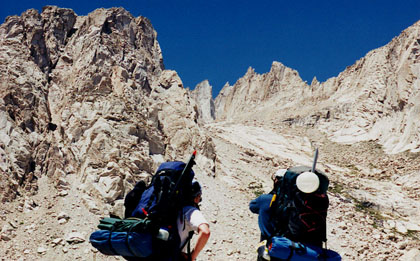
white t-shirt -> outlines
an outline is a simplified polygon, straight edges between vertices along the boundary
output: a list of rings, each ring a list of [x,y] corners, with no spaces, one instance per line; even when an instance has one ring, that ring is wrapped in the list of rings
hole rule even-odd
[[[184,207],[182,212],[179,216],[177,220],[177,224],[179,236],[180,236],[181,242],[180,246],[182,246],[185,242],[188,237],[190,231],[195,231],[193,232],[198,233],[198,227],[202,224],[209,224],[205,218],[204,217],[200,210],[195,207],[191,206],[187,206],[185,207]],[[184,250],[186,247],[185,245]]]

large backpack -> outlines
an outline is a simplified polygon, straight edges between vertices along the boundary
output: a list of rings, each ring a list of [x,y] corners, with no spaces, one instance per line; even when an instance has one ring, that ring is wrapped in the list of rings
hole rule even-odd
[[[183,207],[187,205],[191,199],[191,188],[194,175],[192,167],[195,163],[195,151],[187,164],[179,161],[161,163],[149,185],[145,188],[143,183],[138,183],[125,200],[126,212],[124,221],[118,218],[103,218],[98,226],[99,230],[92,233],[90,237],[90,241],[94,247],[98,249],[101,253],[108,255],[120,255],[128,257],[148,257],[151,255],[157,260],[169,260],[179,252],[179,247],[180,241],[176,225],[176,221],[179,214]]]
[[[305,193],[300,191],[296,185],[296,179],[302,173],[311,171],[311,167],[302,166],[289,168],[286,172],[280,184],[276,190],[274,199],[270,208],[273,221],[274,219],[276,230],[275,236],[282,236],[294,241],[317,246],[322,246],[322,242],[326,242],[326,220],[329,203],[327,192],[329,181],[325,174],[316,170],[314,172],[318,177],[320,181],[319,189],[312,193]]]
[[[180,210],[190,202],[191,198],[191,191],[192,181],[194,177],[194,173],[190,167],[188,172],[181,175],[186,166],[185,162],[175,161],[173,162],[166,162],[161,164],[149,185],[143,193],[137,206],[130,216],[141,218],[147,218],[162,225],[173,225]]]

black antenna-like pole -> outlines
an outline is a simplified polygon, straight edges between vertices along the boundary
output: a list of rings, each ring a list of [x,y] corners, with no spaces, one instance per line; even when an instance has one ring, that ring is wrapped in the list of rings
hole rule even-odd
[[[175,185],[174,189],[171,194],[170,197],[171,198],[177,190],[180,182],[187,171],[190,171],[192,167],[195,163],[195,157],[197,152],[195,151],[194,151],[186,165],[177,181]]]
[[[315,173],[316,163],[317,165],[318,153],[318,148],[316,148],[314,158],[312,167],[311,172]]]

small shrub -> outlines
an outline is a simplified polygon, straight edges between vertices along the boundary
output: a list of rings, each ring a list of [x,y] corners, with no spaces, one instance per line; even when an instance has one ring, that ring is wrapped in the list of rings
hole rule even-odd
[[[333,183],[331,187],[329,189],[330,192],[338,194],[342,194],[344,190],[344,185],[339,183]]]

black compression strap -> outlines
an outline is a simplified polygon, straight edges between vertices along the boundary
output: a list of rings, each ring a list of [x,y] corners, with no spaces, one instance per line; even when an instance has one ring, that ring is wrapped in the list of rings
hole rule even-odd
[[[157,189],[158,187],[160,190],[162,183],[161,185],[161,181],[159,177],[157,177],[155,175],[154,179],[156,177],[156,181],[155,182],[153,186],[154,186],[154,190],[152,195],[151,195],[149,200],[147,204],[145,209],[148,211],[150,208],[154,200],[154,199],[158,197],[158,193],[159,193]]]
[[[132,249],[131,248],[129,242],[129,237],[130,233],[136,233],[131,231],[137,226],[135,225],[138,225],[140,221],[139,222],[132,224],[130,228],[127,232],[126,234],[126,238],[125,242],[127,247],[129,251],[132,255],[132,256],[136,256]]]
[[[108,239],[108,243],[110,248],[112,252],[116,255],[118,254],[113,247],[111,241],[112,233],[115,229],[115,223],[110,230]]]
[[[296,248],[296,243],[292,241],[292,245],[288,248],[290,248],[290,253],[287,259],[289,261],[290,261],[293,255],[294,251]]]

